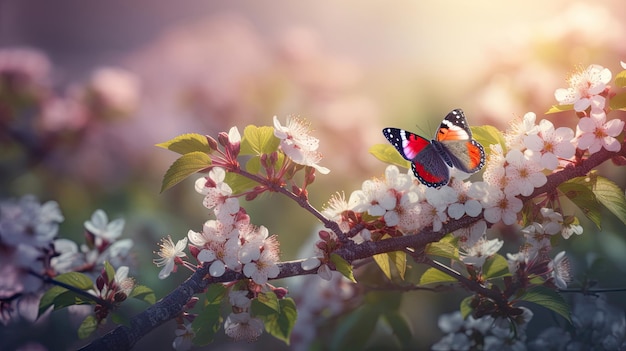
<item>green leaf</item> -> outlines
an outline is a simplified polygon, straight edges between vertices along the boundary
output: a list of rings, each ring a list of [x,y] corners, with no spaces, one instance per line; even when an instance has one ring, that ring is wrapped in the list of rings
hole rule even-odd
[[[614,96],[610,98],[609,104],[612,110],[626,110],[626,92],[622,92],[618,93]]]
[[[226,294],[228,290],[224,285],[219,283],[209,285],[205,294],[207,304],[215,304],[219,305],[222,301]]]
[[[568,104],[566,105],[554,105],[545,113],[548,114],[557,113],[562,112],[569,111],[573,110],[573,104]]]
[[[459,252],[457,247],[449,242],[443,241],[439,241],[437,242],[433,242],[427,245],[425,249],[425,253],[431,255],[448,258],[456,260],[460,259],[459,258]]]
[[[107,275],[108,282],[110,282],[114,281],[115,275],[115,268],[107,261],[105,261],[104,264],[104,268]]]
[[[125,326],[130,327],[130,320],[129,316],[123,315],[124,314],[114,312],[110,314],[111,321],[116,324]]]
[[[503,137],[503,133],[499,130],[493,126],[489,125],[484,125],[482,126],[474,126],[470,127],[472,131],[472,137],[477,140],[480,144],[488,150],[490,145],[501,145],[503,150],[506,150],[506,146],[505,141]]]
[[[370,147],[369,152],[371,154],[381,161],[391,164],[396,165],[403,168],[410,168],[410,162],[404,159],[396,149],[392,145],[388,144],[377,144]]]
[[[46,311],[50,306],[54,306],[54,310],[58,310],[72,305],[89,304],[95,304],[95,301],[59,286],[54,286],[45,293],[40,300],[38,315],[40,315]]]
[[[46,291],[40,300],[38,315],[40,315],[47,310],[50,306],[54,305],[54,310],[77,304],[94,303],[94,301],[58,285]],[[87,290],[93,288],[93,282],[87,275],[77,272],[69,272],[57,276],[53,279],[74,287],[80,290]]]
[[[41,299],[40,298],[38,316],[45,312],[48,308],[54,304],[54,300],[61,294],[67,291],[67,289],[58,286],[54,286],[45,292]]]
[[[594,182],[592,190],[595,195],[597,200],[622,221],[622,223],[626,224],[626,199],[624,191],[621,189],[613,182],[606,178],[598,176],[599,177],[593,177]]]
[[[199,313],[193,321],[192,324],[192,328],[195,333],[193,340],[194,344],[199,346],[206,345],[212,342],[216,333],[220,328],[223,320],[220,313],[220,304],[207,304]]]
[[[260,156],[252,156],[246,163],[246,171],[252,174],[257,174],[260,172],[261,168]]]
[[[391,328],[392,332],[398,339],[402,345],[404,349],[410,349],[411,344],[412,340],[412,334],[409,326],[406,320],[398,311],[394,310],[389,310],[383,312],[382,316],[387,322]]]
[[[558,292],[543,286],[537,286],[530,289],[518,299],[521,300],[531,302],[549,309],[564,317],[567,321],[571,323],[569,306]]]
[[[194,133],[189,133],[178,136],[166,142],[161,143],[154,145],[162,148],[172,151],[176,152],[182,155],[187,154],[193,152],[200,152],[204,153],[209,154],[213,151],[209,145],[208,141],[206,136]]]
[[[400,276],[403,281],[405,276],[406,270],[406,254],[401,251],[395,251],[393,252],[383,253],[374,255],[373,257],[375,261],[389,280],[393,279],[392,278],[391,266],[392,268],[393,266]]]
[[[152,289],[146,286],[142,285],[136,285],[133,289],[129,296],[129,298],[134,298],[139,300],[144,301],[152,305],[156,302],[156,297]]]
[[[194,345],[205,345],[211,343],[213,340],[215,335],[220,328],[223,320],[220,313],[221,303],[227,292],[227,288],[222,284],[217,283],[209,285],[205,294],[205,304],[202,310],[192,323],[192,328],[196,334],[193,340]]]
[[[574,203],[582,212],[588,218],[600,228],[601,223],[600,204],[596,198],[596,196],[591,189],[591,183],[586,180],[590,177],[578,177],[567,181],[558,186],[558,189]]]
[[[460,311],[463,318],[464,319],[468,317],[472,313],[473,309],[471,306],[472,301],[474,298],[474,296],[468,296],[461,301],[460,306]]]
[[[420,278],[419,285],[424,285],[436,283],[444,283],[457,282],[457,280],[451,276],[437,269],[431,267],[424,272]]]
[[[253,300],[254,306],[252,310],[253,314],[257,316],[261,315],[268,316],[273,314],[280,313],[280,304],[278,299],[275,293],[268,291],[270,292],[260,293],[257,298]]]
[[[227,172],[225,178],[224,182],[228,184],[235,195],[240,194],[257,186],[258,184],[257,182],[239,174],[231,172]]]
[[[374,307],[368,305],[364,305],[348,315],[347,317],[341,320],[332,337],[330,350],[364,350],[370,336],[374,334],[374,329],[380,316],[380,310]]]
[[[498,254],[494,254],[494,255],[487,259],[484,264],[482,268],[482,272],[485,278],[486,279],[490,279],[502,277],[510,274],[507,260],[503,256]]]
[[[55,276],[54,280],[70,285],[78,289],[83,290],[87,290],[93,288],[93,282],[90,277],[82,273],[76,272],[70,272]]]
[[[331,262],[335,265],[337,271],[341,273],[352,282],[356,283],[356,281],[353,274],[352,266],[340,256],[334,253],[330,255],[330,257]]]
[[[88,337],[97,329],[98,323],[96,319],[93,315],[88,315],[83,321],[79,327],[78,332],[78,336],[80,339],[84,339]]]
[[[166,172],[162,183],[161,192],[167,190],[191,175],[201,170],[205,169],[211,165],[211,158],[204,152],[195,151],[183,155],[174,162]]]
[[[279,312],[269,316],[261,317],[264,321],[265,329],[269,334],[284,342],[289,345],[291,333],[295,324],[297,317],[297,312],[294,300],[290,298],[286,298],[279,300]]]
[[[241,143],[240,155],[253,155],[270,154],[277,150],[281,140],[274,136],[274,128],[267,126],[259,127],[252,125],[248,125],[244,130]]]
[[[615,81],[615,86],[618,87],[622,88],[626,87],[626,70],[623,70],[616,75],[615,78],[614,83]]]

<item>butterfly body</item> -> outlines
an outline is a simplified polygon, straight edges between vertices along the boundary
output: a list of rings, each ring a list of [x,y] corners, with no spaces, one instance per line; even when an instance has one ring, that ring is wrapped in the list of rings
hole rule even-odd
[[[430,187],[440,187],[447,184],[450,179],[450,168],[456,168],[467,173],[476,173],[485,163],[485,154],[482,145],[472,138],[472,134],[462,110],[456,109],[448,114],[441,123],[434,139],[430,140],[405,130],[397,128],[383,128],[383,134],[388,140],[406,160],[411,161],[412,172],[422,183]]]

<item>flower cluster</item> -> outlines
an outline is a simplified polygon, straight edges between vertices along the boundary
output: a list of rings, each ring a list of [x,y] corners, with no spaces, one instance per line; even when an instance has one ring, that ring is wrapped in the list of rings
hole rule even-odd
[[[274,135],[281,140],[280,144],[283,151],[292,161],[298,164],[312,167],[322,174],[327,174],[331,171],[329,169],[318,165],[322,157],[321,153],[317,150],[319,146],[319,140],[309,134],[309,126],[302,120],[291,116],[287,118],[286,126],[282,126],[277,117],[274,115]]]
[[[604,295],[586,295],[578,294],[573,296],[572,307],[572,328],[549,327],[541,332],[536,338],[528,343],[529,350],[571,350],[576,349],[583,350],[587,349],[620,350],[626,348],[626,317],[622,309],[609,303]]]
[[[351,306],[355,306],[361,304],[362,300],[358,294],[357,286],[343,277],[340,273],[329,271],[329,279],[321,281],[312,276],[301,277],[295,295],[302,297],[297,300],[298,310],[298,318],[293,330],[292,343],[293,350],[309,350],[317,338],[321,337],[317,333],[318,329],[328,323],[328,320],[337,316],[349,309]]]
[[[115,272],[114,276],[110,276],[109,272],[107,272],[107,269],[103,268],[101,273],[96,279],[93,290],[88,291],[101,300],[95,305],[94,309],[96,320],[99,322],[105,320],[112,308],[126,300],[133,290],[135,285],[135,282],[133,278],[128,277],[129,268],[126,266],[120,266]]]
[[[585,69],[571,75],[568,80],[569,87],[556,90],[555,97],[560,104],[573,104],[573,109],[581,115],[577,127],[575,143],[580,150],[587,150],[591,154],[595,153],[602,149],[615,152],[620,150],[621,144],[616,138],[623,130],[625,122],[615,118],[607,122],[607,100],[610,90],[608,84],[613,76],[610,70],[599,65],[594,64]]]
[[[414,179],[411,174],[402,174],[396,166],[388,166],[382,179],[365,180],[360,189],[353,192],[346,202],[345,196],[333,196],[323,214],[337,223],[342,232],[356,242],[381,240],[390,237],[416,234],[427,228],[440,232],[446,223],[466,217],[478,218],[470,226],[457,230],[453,233],[458,239],[460,262],[464,264],[471,279],[484,283],[481,273],[483,265],[503,247],[503,240],[486,238],[487,227],[496,224],[521,225],[519,232],[523,243],[517,253],[507,253],[507,260],[511,276],[504,281],[507,297],[516,289],[526,289],[537,283],[557,289],[565,289],[570,280],[570,265],[564,251],[551,258],[551,252],[559,234],[564,240],[583,231],[575,216],[564,214],[556,193],[546,193],[545,187],[549,175],[576,165],[584,157],[605,149],[612,152],[619,151],[621,142],[615,138],[623,132],[624,122],[618,119],[607,121],[611,73],[603,67],[592,65],[586,70],[573,75],[569,80],[570,88],[557,90],[555,95],[560,104],[572,104],[579,118],[576,132],[568,127],[557,127],[547,119],[537,120],[537,116],[530,111],[513,124],[497,144],[488,145],[490,150],[481,181],[465,181],[466,175],[460,172],[454,173],[449,184],[436,189],[426,187]],[[333,233],[321,231],[316,254],[302,263],[302,269],[309,270],[317,268],[318,276],[329,279],[328,258],[331,252],[341,246],[343,240]],[[492,318],[486,325],[494,323],[492,315],[520,316],[523,310],[510,306],[498,311],[488,297],[476,297],[473,307],[475,313],[469,323],[480,326],[479,319]],[[468,329],[459,325],[438,345],[447,347],[461,339],[460,345],[468,346]],[[523,338],[493,331],[499,337],[505,336],[505,344],[520,342]],[[503,339],[489,337],[489,342],[501,343]],[[518,327],[525,325],[531,317],[527,317]],[[503,324],[502,330],[508,332],[510,327]],[[536,194],[545,194],[545,198],[538,198]],[[536,276],[542,279],[532,282]],[[488,329],[478,331],[484,334]]]
[[[52,200],[42,204],[33,196],[25,196],[19,199],[12,199],[0,201],[0,256],[0,308],[0,321],[5,325],[16,314],[35,320],[38,301],[32,301],[35,315],[31,314],[30,306],[18,306],[20,300],[16,297],[24,297],[38,294],[43,287],[43,282],[38,276],[45,274],[49,268],[50,259],[54,253],[53,241],[57,235],[59,225],[64,219],[57,203]]]
[[[237,128],[231,128],[228,133],[220,133],[217,139],[206,137],[210,151],[211,163],[207,165],[208,175],[200,178],[195,183],[195,190],[204,196],[202,203],[216,218],[205,221],[201,231],[189,230],[187,237],[175,243],[170,237],[162,240],[160,249],[156,254],[160,257],[153,261],[160,269],[159,278],[164,279],[180,265],[196,271],[197,267],[185,258],[194,258],[199,264],[207,267],[209,276],[221,277],[228,272],[240,273],[247,278],[237,283],[228,284],[230,305],[234,311],[225,319],[224,328],[226,334],[237,340],[255,340],[264,330],[263,321],[249,311],[251,303],[261,294],[274,294],[280,301],[287,293],[285,289],[272,287],[267,281],[279,276],[279,244],[276,236],[270,236],[267,227],[251,225],[249,216],[239,203],[240,196],[250,201],[265,191],[281,191],[304,203],[307,197],[306,186],[314,181],[315,172],[328,173],[328,169],[318,165],[322,155],[317,151],[320,141],[310,135],[308,127],[302,120],[289,117],[284,127],[275,116],[273,136],[254,126],[246,130],[246,136],[252,138],[243,141]],[[238,173],[259,183],[251,189],[235,194],[226,179],[229,173]],[[253,155],[260,166],[257,173],[241,169],[238,158],[240,152],[245,149],[246,155]],[[178,326],[176,348],[185,350],[189,338],[193,337],[186,322],[182,321]],[[304,170],[304,184],[301,188],[293,184],[289,193],[285,184],[300,170]],[[189,243],[190,256],[183,252]],[[324,266],[329,274],[329,266]]]
[[[80,272],[86,274],[95,281],[94,288],[89,292],[97,302],[95,310],[98,321],[103,320],[112,306],[125,300],[133,289],[134,282],[127,279],[128,267],[120,264],[128,261],[132,240],[128,239],[119,240],[124,224],[122,219],[109,222],[103,210],[97,210],[89,221],[85,222],[85,233],[86,243],[79,249],[77,244],[69,239],[57,238],[59,225],[64,219],[57,203],[53,201],[40,204],[34,196],[25,196],[18,200],[5,200],[0,203],[0,252],[0,266],[3,279],[0,279],[0,319],[5,324],[18,317],[24,317],[34,321],[37,316],[37,308],[46,282],[52,282],[57,275],[70,272]],[[115,277],[106,277],[105,261],[111,262],[120,267]]]
[[[432,346],[432,350],[473,350],[477,349],[488,350],[521,350],[525,349],[526,329],[528,322],[533,318],[533,314],[528,308],[522,308],[523,312],[512,321],[516,326],[511,328],[510,321],[502,318],[495,318],[488,316],[477,318],[470,316],[464,319],[459,311],[440,316],[438,323],[439,327],[446,335],[439,341]]]
[[[250,290],[241,290],[231,289],[228,295],[230,304],[233,306],[233,312],[229,314],[224,324],[224,328],[226,335],[236,340],[254,341],[261,335],[264,329],[263,321],[258,318],[252,317],[249,311],[252,301],[250,298],[253,294]]]
[[[243,208],[241,208],[237,197],[231,197],[232,191],[228,184],[224,183],[225,172],[222,168],[214,167],[209,173],[209,177],[201,178],[196,184],[196,189],[205,196],[204,205],[215,213],[217,220],[209,220],[204,224],[202,232],[189,231],[188,236],[190,243],[194,245],[197,250],[196,258],[201,262],[210,263],[209,273],[216,278],[223,275],[226,269],[243,272],[245,276],[250,277],[257,284],[262,285],[266,283],[269,278],[275,278],[279,272],[277,264],[279,257],[278,242],[275,236],[269,236],[268,229],[262,226],[256,227],[250,223],[250,219]],[[204,182],[204,187],[200,186]]]
[[[85,243],[78,246],[77,242],[67,239],[61,238],[54,240],[54,246],[57,256],[51,259],[51,266],[57,274],[65,273],[74,271],[86,273],[94,279],[99,275],[105,261],[116,267],[131,264],[130,252],[133,246],[133,239],[120,239],[125,223],[122,217],[109,222],[107,214],[101,210],[96,210],[92,215],[90,220],[84,222],[85,232]]]

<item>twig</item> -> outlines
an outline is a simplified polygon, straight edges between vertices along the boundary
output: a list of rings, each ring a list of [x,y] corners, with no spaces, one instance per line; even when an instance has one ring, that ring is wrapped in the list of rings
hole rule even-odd
[[[122,325],[83,348],[83,350],[129,350],[137,341],[154,328],[179,315],[185,305],[192,296],[203,291],[209,284],[221,282],[229,282],[247,278],[241,273],[227,271],[223,276],[209,279],[204,279],[208,272],[207,266],[199,269],[194,273],[182,284],[171,293],[146,310],[131,318],[129,326]],[[376,254],[403,250],[408,247],[415,248],[417,252],[424,249],[427,244],[438,241],[446,234],[462,228],[467,227],[483,218],[482,214],[476,217],[465,216],[458,220],[452,220],[443,225],[442,230],[435,232],[428,228],[412,235],[391,238],[375,242],[364,242],[358,245],[350,241],[334,252],[349,262],[359,259],[370,257]],[[536,196],[554,189],[560,184],[567,180],[586,174],[598,165],[611,158],[620,155],[626,155],[626,148],[622,144],[622,151],[618,153],[609,152],[605,150],[599,151],[574,167],[569,167],[548,176],[548,180],[545,185],[536,189],[529,197],[520,197],[524,202]],[[341,233],[336,223],[327,219],[304,199],[279,186],[273,185],[272,190],[282,193],[291,198],[321,221],[327,227],[335,231],[334,227]],[[276,279],[316,273],[315,270],[306,271],[302,269],[301,264],[302,260],[279,263],[280,273]],[[501,297],[495,296],[496,292],[481,286],[475,282],[469,281],[468,284],[477,284],[474,288],[495,301],[500,301]],[[264,179],[241,170],[241,174],[262,184],[268,184]],[[455,278],[462,277],[461,275],[455,274]],[[439,265],[437,269],[445,269]]]

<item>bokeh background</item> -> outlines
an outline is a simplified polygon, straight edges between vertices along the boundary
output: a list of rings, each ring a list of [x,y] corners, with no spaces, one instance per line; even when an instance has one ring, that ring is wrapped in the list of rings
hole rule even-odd
[[[0,0],[0,49],[21,48],[16,59],[0,61],[0,71],[16,62],[30,69],[37,96],[46,101],[41,107],[21,110],[17,119],[2,118],[2,127],[28,131],[20,141],[6,129],[0,135],[0,195],[4,198],[34,193],[42,200],[57,200],[66,218],[60,236],[82,240],[82,224],[96,208],[104,209],[111,218],[125,217],[127,225],[123,236],[134,239],[134,277],[162,297],[185,278],[185,271],[158,282],[158,270],[151,262],[159,239],[167,234],[178,240],[209,218],[191,179],[164,193],[159,193],[162,176],[176,155],[153,146],[185,132],[214,135],[233,126],[271,125],[273,116],[299,115],[309,120],[321,142],[322,165],[331,169],[330,175],[319,175],[310,190],[311,203],[320,208],[335,191],[355,191],[366,178],[381,175],[385,166],[366,152],[371,145],[386,142],[379,130],[386,126],[395,126],[430,135],[443,116],[453,108],[462,107],[472,125],[491,124],[504,131],[512,119],[532,110],[540,116],[554,103],[553,93],[575,69],[596,63],[618,72],[621,60],[626,60],[626,9],[621,0],[579,1],[418,1],[253,1],[153,0],[90,2],[75,0]],[[264,225],[280,237],[283,260],[302,258],[302,246],[314,233],[318,223],[295,205],[275,195],[266,196],[246,205],[255,224]],[[608,222],[600,231],[585,222],[585,235],[570,240],[568,248],[578,255],[575,264],[579,278],[587,272],[585,252],[593,252],[609,261],[594,279],[612,277],[611,283],[626,286],[621,276],[626,268],[624,227],[607,214]],[[462,296],[417,292],[401,295],[419,349],[431,344],[441,336],[435,323],[440,312],[456,310]],[[11,346],[33,339],[52,349],[79,346],[72,328],[54,323],[41,323],[25,332],[11,334]],[[173,335],[173,321],[143,339],[137,348],[170,345]],[[626,181],[615,167],[603,167],[604,173],[623,187]],[[258,345],[221,343],[223,349],[252,349],[272,341],[265,339]],[[573,116],[550,115],[555,123],[575,128]],[[623,300],[623,293],[610,296],[615,301]],[[280,282],[289,288],[295,281]]]

